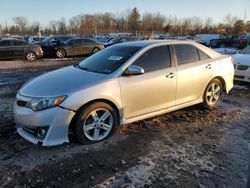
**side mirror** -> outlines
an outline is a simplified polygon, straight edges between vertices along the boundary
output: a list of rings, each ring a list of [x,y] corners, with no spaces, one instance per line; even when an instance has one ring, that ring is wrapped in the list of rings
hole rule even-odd
[[[136,65],[132,65],[130,66],[125,70],[124,75],[126,76],[135,75],[139,75],[144,74],[144,69],[141,67]]]

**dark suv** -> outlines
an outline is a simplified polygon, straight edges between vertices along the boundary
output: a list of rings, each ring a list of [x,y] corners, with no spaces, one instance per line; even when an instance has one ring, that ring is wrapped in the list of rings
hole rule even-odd
[[[41,58],[43,56],[43,52],[40,46],[36,45],[29,44],[29,43],[23,40],[11,39],[5,39],[0,41],[0,59],[22,59],[24,58],[30,61],[33,61],[37,59],[37,58]]]

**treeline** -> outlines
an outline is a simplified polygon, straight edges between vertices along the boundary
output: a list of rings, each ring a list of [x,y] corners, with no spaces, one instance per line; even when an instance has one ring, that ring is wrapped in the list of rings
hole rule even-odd
[[[19,35],[36,35],[39,31],[44,35],[49,35],[82,34],[96,34],[101,33],[124,32],[130,32],[136,35],[145,35],[165,33],[180,35],[194,35],[198,33],[219,33],[229,35],[238,35],[250,32],[250,21],[244,21],[232,15],[226,15],[222,23],[214,23],[212,19],[208,18],[204,20],[198,17],[178,18],[175,16],[169,16],[167,17],[160,13],[154,13],[148,12],[141,14],[137,8],[133,8],[132,10],[128,10],[115,15],[115,14],[107,12],[108,13],[92,14],[82,14],[72,17],[68,21],[64,18],[57,20],[50,21],[47,26],[43,26],[38,22],[29,23],[28,19],[24,17],[15,17],[12,19],[13,23],[12,25],[0,25],[0,35],[12,34]]]

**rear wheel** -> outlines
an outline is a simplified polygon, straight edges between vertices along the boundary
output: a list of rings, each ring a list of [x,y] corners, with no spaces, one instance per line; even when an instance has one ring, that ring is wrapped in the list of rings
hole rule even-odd
[[[66,55],[66,53],[64,49],[58,49],[56,52],[56,56],[59,58],[64,58]]]
[[[95,47],[92,52],[93,54],[101,50],[99,49],[101,48],[96,47]]]
[[[25,57],[28,61],[35,61],[37,58],[36,54],[33,52],[28,52]]]
[[[211,109],[215,108],[221,100],[223,91],[223,89],[221,81],[218,79],[212,79],[214,80],[210,81],[204,93],[203,100],[203,104],[206,108]]]
[[[77,119],[76,124],[74,127],[74,134],[76,138],[79,142],[83,144],[85,143],[96,142],[101,141],[108,138],[113,132],[115,127],[116,126],[118,121],[118,117],[116,111],[109,105],[105,103],[101,102],[97,102],[83,108],[79,113]]]

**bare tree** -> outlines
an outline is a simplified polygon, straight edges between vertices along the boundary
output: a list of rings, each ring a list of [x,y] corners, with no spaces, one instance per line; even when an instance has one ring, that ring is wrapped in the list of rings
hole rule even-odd
[[[234,24],[233,30],[233,34],[240,35],[241,35],[245,33],[245,25],[243,20],[237,20]]]
[[[28,21],[25,17],[19,16],[17,17],[13,17],[12,19],[14,23],[18,25],[21,29],[21,30],[23,34],[25,30],[27,25],[28,25]]]
[[[40,31],[40,23],[38,22],[33,22],[31,26],[30,25],[30,29],[29,29],[31,34],[38,34]]]
[[[65,18],[61,18],[61,19],[57,21],[58,33],[61,34],[66,34],[67,32],[67,28],[66,19]]]
[[[233,27],[236,21],[240,19],[235,16],[231,16],[233,15],[229,14],[225,16],[224,19],[225,26],[225,30],[227,34],[232,34],[233,30]]]
[[[51,21],[50,21],[49,25],[53,34],[57,34],[57,21],[55,20]]]
[[[138,30],[139,32],[140,26],[140,17],[141,17],[139,12],[137,8],[136,7],[134,8],[133,9],[129,15],[128,20],[129,26],[129,30],[130,28],[131,32],[136,33]]]

